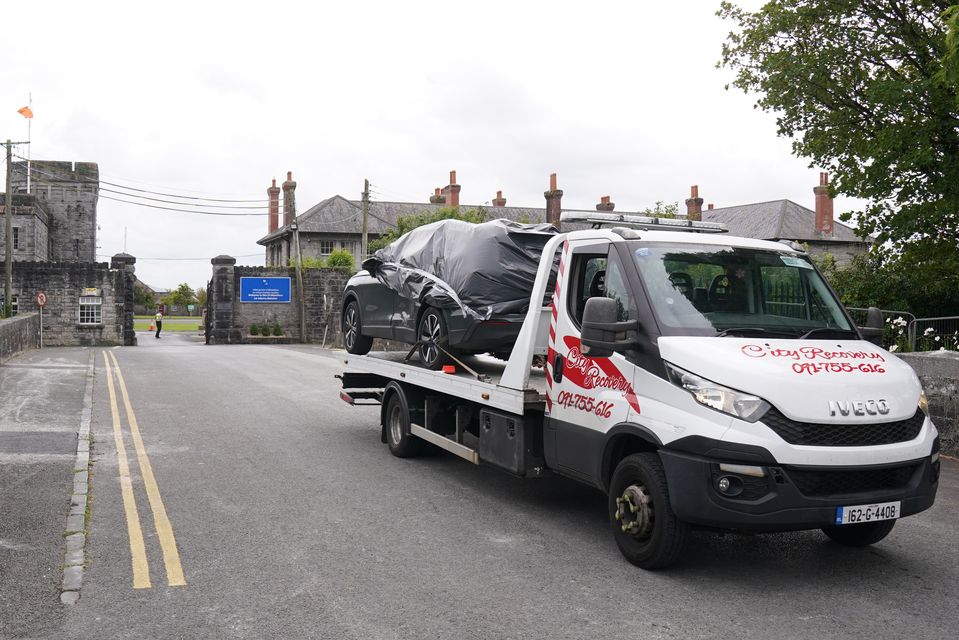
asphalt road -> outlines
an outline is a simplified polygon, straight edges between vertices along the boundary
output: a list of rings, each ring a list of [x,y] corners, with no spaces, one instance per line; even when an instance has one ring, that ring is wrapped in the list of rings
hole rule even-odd
[[[114,391],[150,586],[135,589],[129,527],[103,352],[97,349],[94,391],[92,505],[89,529],[87,570],[78,604],[57,609],[56,630],[37,625],[32,636],[64,638],[652,638],[953,638],[959,625],[959,465],[946,461],[938,501],[931,511],[900,521],[889,538],[872,548],[852,551],[829,542],[818,532],[753,536],[697,533],[681,566],[652,574],[624,562],[609,534],[601,493],[558,476],[526,481],[443,454],[411,460],[395,459],[380,441],[376,407],[350,407],[338,399],[339,362],[328,351],[300,346],[204,346],[191,336],[168,334],[157,340],[142,335],[139,348],[113,348],[144,447],[139,453],[117,377]],[[161,502],[170,527],[157,526],[157,502]],[[156,490],[149,494],[144,459],[152,470]],[[178,566],[187,584],[174,587]]]

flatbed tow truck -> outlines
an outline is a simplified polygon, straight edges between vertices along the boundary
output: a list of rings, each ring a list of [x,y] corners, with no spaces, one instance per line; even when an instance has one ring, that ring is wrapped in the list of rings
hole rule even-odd
[[[434,371],[421,366],[411,352],[345,355],[341,398],[351,404],[381,404],[382,440],[396,456],[411,458],[432,444],[476,464],[490,464],[522,478],[553,472],[596,486],[607,494],[610,524],[617,547],[630,562],[646,569],[664,568],[680,559],[691,527],[759,532],[819,529],[841,545],[860,546],[876,543],[889,534],[898,519],[931,507],[939,484],[939,441],[918,378],[908,365],[863,337],[878,334],[877,328],[857,328],[815,266],[795,245],[728,236],[723,225],[605,213],[563,214],[562,221],[592,224],[592,229],[557,234],[545,246],[522,329],[506,363],[489,356],[462,357],[452,372]],[[539,304],[554,283],[550,306]]]

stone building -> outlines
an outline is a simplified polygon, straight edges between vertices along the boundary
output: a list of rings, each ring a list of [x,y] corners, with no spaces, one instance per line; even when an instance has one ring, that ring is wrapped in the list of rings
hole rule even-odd
[[[36,294],[44,291],[47,301],[43,314],[44,343],[48,345],[136,345],[133,327],[133,301],[135,257],[124,254],[115,255],[110,264],[96,262],[97,207],[99,191],[99,172],[97,163],[37,161],[31,163],[29,193],[27,186],[27,168],[25,163],[14,163],[12,181],[12,306],[15,314],[37,313]],[[5,244],[4,225],[0,223],[0,262],[4,259]],[[4,214],[5,194],[0,194],[0,214]]]
[[[839,265],[846,265],[854,255],[868,251],[872,241],[859,238],[854,229],[835,220],[827,175],[820,173],[820,184],[814,188],[815,211],[785,199],[720,208],[709,205],[705,211],[696,185],[691,188],[690,198],[686,200],[688,219],[724,223],[733,235],[776,241],[791,240],[806,244],[811,255],[832,254]],[[266,250],[265,265],[285,267],[295,252],[293,228],[294,217],[299,231],[301,252],[304,258],[326,258],[334,250],[349,250],[358,266],[362,262],[361,249],[363,202],[336,195],[322,201],[295,217],[295,184],[290,173],[280,188],[275,183],[267,190],[270,204],[267,235],[257,241]],[[460,186],[456,181],[456,172],[451,170],[449,185],[435,189],[428,202],[413,203],[405,202],[372,201],[368,203],[368,236],[371,241],[396,227],[399,217],[450,207],[484,210],[490,219],[504,218],[520,222],[551,222],[559,228],[560,211],[579,212],[561,207],[563,191],[557,188],[556,173],[550,176],[549,189],[544,193],[546,207],[508,207],[501,191],[486,205],[459,204]],[[597,212],[614,212],[615,205],[608,196],[603,196],[595,206]],[[283,192],[283,226],[279,224],[279,194]],[[566,224],[564,230],[587,226]],[[624,210],[623,214],[641,214]]]
[[[857,236],[854,229],[834,219],[833,201],[829,193],[828,175],[820,172],[820,184],[814,187],[815,211],[786,199],[718,208],[709,203],[705,212],[702,208],[704,200],[699,195],[697,186],[692,186],[690,196],[686,201],[688,219],[722,223],[728,227],[730,233],[734,235],[774,241],[789,240],[805,244],[812,256],[832,255],[840,266],[848,265],[853,256],[867,253],[873,241]]]
[[[350,200],[339,195],[335,195],[322,201],[295,217],[300,237],[300,248],[303,258],[326,258],[334,250],[346,250],[353,255],[355,264],[359,265],[365,257],[361,255],[363,207],[362,200]],[[456,181],[456,171],[450,171],[450,184],[443,188],[436,188],[429,201],[420,203],[373,201],[368,203],[367,229],[370,242],[395,228],[399,217],[438,210],[449,207],[460,207],[467,210],[480,209],[486,211],[490,219],[503,218],[526,223],[545,222],[547,218],[547,208],[507,206],[501,191],[491,201],[492,205],[460,205],[459,198],[461,187]],[[280,188],[275,183],[267,190],[270,204],[268,234],[256,242],[266,249],[266,266],[286,266],[295,252],[294,238],[292,226],[295,208],[294,192],[296,185],[290,173]],[[547,203],[553,202],[553,221],[558,227],[561,191],[556,188],[556,178],[554,173],[551,177],[551,188],[546,193]],[[283,191],[283,225],[279,226],[279,193]]]
[[[96,258],[97,205],[99,189],[98,164],[87,162],[35,161],[31,165],[30,190],[27,194],[27,163],[14,163],[12,185],[14,202],[13,211],[14,261],[94,262]],[[4,254],[5,244],[0,243],[0,257]],[[0,198],[0,212],[4,201]],[[0,241],[4,230],[0,227]]]

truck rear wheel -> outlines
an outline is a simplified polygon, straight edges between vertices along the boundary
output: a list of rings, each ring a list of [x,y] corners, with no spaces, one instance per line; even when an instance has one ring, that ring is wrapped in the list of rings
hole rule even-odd
[[[659,569],[670,565],[678,560],[685,547],[689,526],[677,519],[670,506],[666,476],[657,453],[645,452],[627,456],[617,466],[610,482],[608,504],[611,525],[617,546],[628,561],[644,569]]]
[[[416,437],[410,433],[410,413],[406,397],[401,390],[395,390],[390,396],[384,416],[386,437],[387,443],[391,453],[395,456],[402,458],[415,457],[423,453],[426,442]]]
[[[822,530],[829,538],[838,543],[846,546],[859,547],[875,544],[885,538],[895,526],[896,519],[889,519],[875,522],[824,527]]]

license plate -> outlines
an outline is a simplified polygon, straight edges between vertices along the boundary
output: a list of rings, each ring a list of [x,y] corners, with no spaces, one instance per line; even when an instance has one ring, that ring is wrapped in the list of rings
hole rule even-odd
[[[901,501],[875,504],[838,507],[836,509],[835,520],[835,525],[841,525],[862,523],[899,518],[901,510]]]

